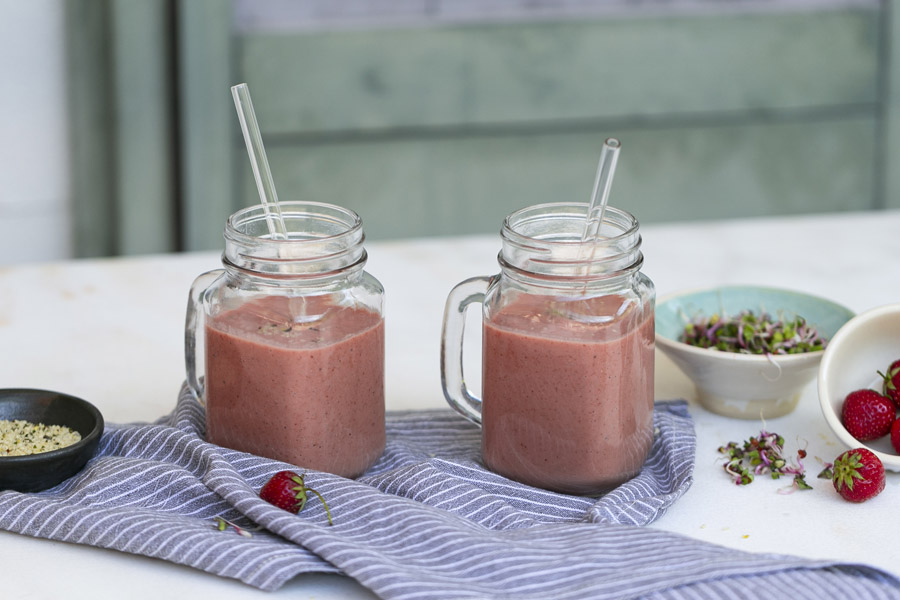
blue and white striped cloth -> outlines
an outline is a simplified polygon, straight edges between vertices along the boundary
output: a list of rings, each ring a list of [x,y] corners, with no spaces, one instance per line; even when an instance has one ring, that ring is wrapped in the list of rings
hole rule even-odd
[[[479,464],[480,430],[448,410],[389,414],[387,449],[377,465],[356,481],[318,472],[306,473],[307,484],[322,493],[330,505],[335,525],[328,526],[323,507],[314,499],[296,516],[261,501],[256,492],[271,475],[289,465],[207,444],[203,439],[203,409],[183,392],[174,413],[154,424],[109,426],[96,456],[80,474],[53,489],[35,494],[0,492],[0,528],[26,535],[110,548],[187,565],[271,591],[295,575],[310,572],[345,573],[386,599],[474,598],[568,599],[573,598],[810,598],[845,597],[900,598],[900,580],[872,568],[779,556],[742,553],[641,526],[653,521],[687,490],[691,482],[695,450],[693,427],[684,402],[656,404],[656,438],[646,466],[638,477],[599,499],[565,496],[520,485],[484,470]],[[214,526],[218,515],[254,532],[250,538]]]

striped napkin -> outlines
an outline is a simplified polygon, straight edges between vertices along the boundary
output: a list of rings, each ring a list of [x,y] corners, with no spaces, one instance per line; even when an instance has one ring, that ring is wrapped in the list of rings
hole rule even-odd
[[[296,516],[260,501],[256,492],[271,475],[291,465],[218,447],[203,441],[204,412],[184,389],[174,412],[156,423],[108,427],[97,454],[80,474],[50,490],[35,494],[0,492],[0,528],[32,536],[98,546],[158,558],[237,579],[264,590],[274,590],[296,574],[314,572],[344,573],[386,599],[473,598],[672,598],[773,597],[822,598],[842,594],[876,598],[900,598],[899,580],[872,568],[778,556],[742,553],[641,526],[661,516],[691,485],[695,446],[693,427],[684,402],[658,403],[654,415],[657,432],[650,456],[640,476],[598,499],[561,495],[517,484],[483,469],[479,463],[480,430],[448,410],[388,414],[388,447],[379,462],[357,481],[317,472],[307,472],[305,481],[328,500],[335,523],[329,527],[323,507],[314,499]],[[251,534],[246,538],[230,526],[220,532],[214,518],[223,517]]]

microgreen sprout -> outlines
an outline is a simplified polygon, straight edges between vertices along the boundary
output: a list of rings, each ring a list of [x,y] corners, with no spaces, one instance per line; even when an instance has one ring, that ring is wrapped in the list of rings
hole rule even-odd
[[[758,437],[752,437],[741,444],[731,442],[718,448],[719,453],[726,455],[724,469],[737,485],[748,485],[758,476],[768,475],[773,479],[778,479],[783,475],[793,475],[793,481],[787,494],[796,489],[803,490],[812,489],[805,480],[805,470],[801,460],[807,456],[805,449],[798,449],[796,460],[791,460],[784,455],[784,438],[776,433],[767,432],[763,429]]]
[[[820,479],[824,479],[833,480],[833,471],[834,465],[830,462],[823,462],[823,470],[816,477]]]
[[[251,532],[220,516],[216,516],[213,521],[217,522],[215,526],[218,531],[225,531],[229,526],[233,528],[238,535],[249,538],[253,536]]]
[[[746,309],[733,316],[714,314],[710,317],[699,316],[688,322],[679,340],[692,346],[745,354],[760,354],[773,355],[796,354],[824,350],[827,340],[819,334],[815,327],[811,326],[802,317],[798,316],[791,320],[776,320],[765,311],[758,314]]]

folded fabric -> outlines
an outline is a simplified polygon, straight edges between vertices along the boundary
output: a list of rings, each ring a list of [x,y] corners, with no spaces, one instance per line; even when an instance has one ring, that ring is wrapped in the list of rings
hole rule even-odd
[[[203,408],[183,389],[174,412],[156,423],[108,427],[95,456],[81,473],[53,489],[35,494],[0,492],[0,528],[32,536],[97,546],[169,560],[272,591],[300,572],[346,573],[384,598],[701,598],[783,596],[821,598],[837,591],[888,598],[900,597],[900,581],[872,568],[779,556],[742,553],[641,526],[661,516],[691,485],[696,440],[685,402],[658,403],[654,415],[657,436],[642,474],[599,499],[557,494],[518,484],[485,470],[480,463],[480,430],[448,410],[389,413],[387,451],[371,470],[355,481],[317,472],[306,472],[306,482],[327,498],[335,523],[329,527],[323,507],[313,500],[296,516],[261,501],[256,493],[271,474],[292,466],[205,443]],[[219,516],[253,533],[250,538],[216,527]]]

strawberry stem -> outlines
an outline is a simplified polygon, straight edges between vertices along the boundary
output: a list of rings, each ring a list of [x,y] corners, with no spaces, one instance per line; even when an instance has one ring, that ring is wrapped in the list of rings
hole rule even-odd
[[[332,519],[331,515],[330,510],[323,496],[317,491],[311,488],[307,488],[307,490],[315,494],[320,500],[325,508],[329,524],[329,525],[333,525]]]
[[[296,490],[296,497],[298,500],[298,508],[297,512],[301,511],[305,506],[308,500],[308,492],[315,494],[320,500],[325,508],[329,524],[329,525],[333,525],[330,510],[323,496],[317,491],[307,486],[304,480],[305,473],[292,478],[293,481],[299,485],[291,489]]]
[[[844,457],[839,458],[835,463],[833,467],[833,477],[839,492],[841,487],[845,486],[852,491],[853,487],[854,479],[861,479],[865,478],[858,471],[863,467],[859,453],[852,453]]]
[[[297,476],[290,478],[299,485],[291,489],[296,492],[295,497],[298,501],[297,505],[297,512],[300,512],[305,506],[308,500],[306,492],[308,488],[306,486],[303,478],[305,474]]]

